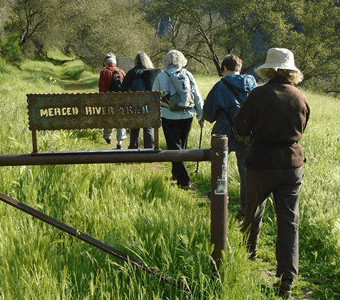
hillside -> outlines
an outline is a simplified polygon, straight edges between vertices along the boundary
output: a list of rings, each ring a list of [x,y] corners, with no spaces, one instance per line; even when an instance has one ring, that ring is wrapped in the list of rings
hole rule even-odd
[[[188,299],[278,299],[272,286],[275,281],[275,219],[272,201],[268,201],[259,248],[259,260],[248,261],[239,225],[241,219],[238,213],[238,177],[235,156],[231,154],[229,160],[229,221],[228,250],[221,271],[224,276],[224,282],[212,277],[210,266],[210,206],[207,196],[210,183],[210,163],[200,162],[200,172],[195,174],[196,163],[187,163],[194,185],[193,191],[180,190],[170,182],[170,163],[97,165],[1,167],[0,192],[10,196],[125,252],[179,280],[184,278],[189,287]],[[0,299],[184,299],[184,290],[162,283],[159,279],[107,255],[1,202],[0,207],[1,226],[0,231]],[[340,103],[338,99],[306,92],[311,108],[311,118],[302,143],[307,159],[304,184],[301,196],[300,273],[294,292],[295,299],[340,299]],[[89,69],[79,59],[66,62],[25,60],[18,68],[0,61],[0,115],[2,122],[0,129],[1,146],[0,154],[29,154],[32,149],[31,135],[28,127],[26,93],[62,93],[93,92],[97,90],[98,73]],[[86,150],[111,149],[113,145],[106,145],[99,130],[43,132],[39,135],[41,151]],[[204,98],[218,78],[196,74],[196,79]],[[190,135],[189,148],[198,148],[200,128],[196,121]],[[203,147],[210,148],[211,124],[204,128]],[[160,135],[161,148],[165,148],[164,136]]]

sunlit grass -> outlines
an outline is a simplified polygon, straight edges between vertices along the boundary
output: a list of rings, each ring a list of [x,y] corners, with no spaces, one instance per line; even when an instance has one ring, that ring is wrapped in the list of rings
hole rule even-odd
[[[273,205],[269,201],[260,242],[259,260],[254,262],[248,260],[239,226],[238,211],[239,183],[235,157],[232,153],[229,157],[229,223],[228,250],[222,267],[223,283],[212,276],[210,255],[212,250],[210,243],[210,206],[207,195],[210,189],[210,163],[204,162],[199,163],[199,174],[195,173],[196,163],[187,163],[194,185],[194,191],[181,191],[170,182],[170,163],[0,167],[0,191],[112,246],[127,253],[177,279],[185,278],[189,285],[189,299],[275,299],[273,287],[275,264],[275,221]],[[120,261],[5,204],[0,202],[1,225],[0,230],[0,299],[184,299],[183,291],[162,283],[157,278]],[[339,295],[340,278],[339,261],[340,208],[339,197],[340,189],[339,144],[340,140],[339,111],[339,100],[307,93],[312,110],[311,119],[305,136],[302,142],[307,160],[305,167],[305,180],[301,197],[301,273],[295,292],[301,299],[306,292],[318,299],[336,299]],[[0,61],[0,112],[2,123],[0,127],[1,154],[31,153],[31,135],[28,127],[26,93],[92,92],[97,90],[98,74],[86,69],[82,62],[75,60],[61,64],[37,61],[25,61],[19,70]],[[111,149],[115,146],[105,144],[99,130],[39,132],[39,145],[42,151],[87,150]],[[204,98],[219,77],[213,76],[195,76]],[[195,120],[190,136],[188,148],[198,148],[200,129]],[[210,148],[211,124],[206,124],[203,136],[203,148]],[[160,129],[161,146],[165,146],[164,137]],[[80,67],[82,73],[74,77]]]

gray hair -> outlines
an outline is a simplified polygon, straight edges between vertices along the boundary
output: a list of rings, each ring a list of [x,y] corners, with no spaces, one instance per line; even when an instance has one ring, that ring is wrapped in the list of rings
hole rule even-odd
[[[154,68],[153,64],[151,60],[148,55],[144,52],[143,51],[139,51],[136,56],[135,59],[135,63],[134,61],[135,66],[138,66],[146,68]]]
[[[116,56],[112,53],[107,53],[104,59],[105,66],[106,65],[113,64],[117,64]]]
[[[187,60],[183,54],[183,53],[177,50],[171,50],[165,55],[164,60],[164,64],[166,68],[170,66],[171,65],[173,65],[179,68],[185,67],[187,64]]]

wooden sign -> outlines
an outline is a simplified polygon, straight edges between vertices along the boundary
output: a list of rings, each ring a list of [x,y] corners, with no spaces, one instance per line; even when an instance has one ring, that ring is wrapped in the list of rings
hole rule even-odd
[[[33,131],[38,130],[81,129],[100,128],[142,128],[146,127],[159,128],[161,125],[161,120],[160,99],[161,93],[153,91],[154,92],[119,92],[83,94],[27,94],[29,121],[29,129]]]

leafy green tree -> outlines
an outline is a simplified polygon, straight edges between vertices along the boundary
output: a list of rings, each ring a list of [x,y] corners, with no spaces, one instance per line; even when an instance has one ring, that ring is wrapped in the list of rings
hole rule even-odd
[[[277,1],[235,0],[214,1],[212,0],[190,0],[186,1],[178,0],[160,0],[158,1],[142,1],[147,12],[151,22],[158,26],[168,18],[167,32],[161,37],[168,42],[164,44],[164,48],[174,47],[180,50],[189,57],[201,63],[208,69],[212,64],[220,75],[221,74],[220,65],[221,59],[227,54],[233,53],[241,56],[244,60],[244,64],[245,68],[251,68],[262,58],[263,52],[263,48],[269,46],[271,43],[281,41],[287,32],[286,24],[284,22],[284,17]],[[256,48],[256,40],[260,47]],[[163,48],[163,53],[167,50]]]
[[[305,73],[305,86],[316,86],[325,91],[338,93],[339,89],[339,27],[339,2],[332,0],[273,0],[269,1],[255,0],[225,0],[221,1],[205,0],[159,0],[155,1],[143,0],[141,1],[151,23],[158,28],[160,35],[164,42],[160,53],[166,52],[170,47],[179,49],[187,56],[202,64],[208,71],[212,65],[220,75],[220,60],[226,54],[233,53],[240,56],[244,60],[244,70],[251,70],[264,61],[268,49],[272,47],[283,47],[291,49],[295,54],[298,66]]]
[[[94,66],[100,65],[104,55],[108,52],[112,52],[120,56],[126,56],[135,57],[136,53],[141,50],[148,52],[156,47],[157,41],[155,30],[150,24],[146,22],[143,13],[139,10],[138,1],[101,1],[93,0],[81,1],[71,0],[66,3],[61,12],[58,30],[60,34],[64,36],[66,46],[73,48],[76,54],[80,56],[87,64]],[[64,25],[69,24],[71,29]]]
[[[44,47],[44,36],[48,36],[50,32],[49,20],[53,19],[54,14],[58,9],[59,0],[53,0],[47,1],[41,0],[2,0],[4,6],[6,10],[6,19],[2,25],[3,27],[3,35],[8,38],[17,37],[15,42],[19,45],[21,49],[28,53],[35,49],[35,53],[44,56],[46,55]]]
[[[294,1],[291,6],[290,17],[294,19],[295,30],[291,31],[285,43],[290,46],[296,56],[298,65],[304,74],[305,81],[305,85],[319,91],[321,90],[327,93],[340,94],[340,74],[339,70],[340,64],[340,10],[337,1],[327,0],[322,0],[318,1]]]
[[[89,65],[99,66],[104,54],[111,51],[119,55],[130,56],[134,57],[139,50],[147,51],[156,47],[157,39],[154,29],[145,21],[143,13],[139,10],[138,1],[104,0],[51,0],[47,1],[41,0],[1,0],[8,9],[7,20],[2,23],[6,37],[15,36],[17,44],[27,53],[31,49],[36,49],[36,53],[46,57],[46,51],[53,47],[61,49],[71,49]]]

